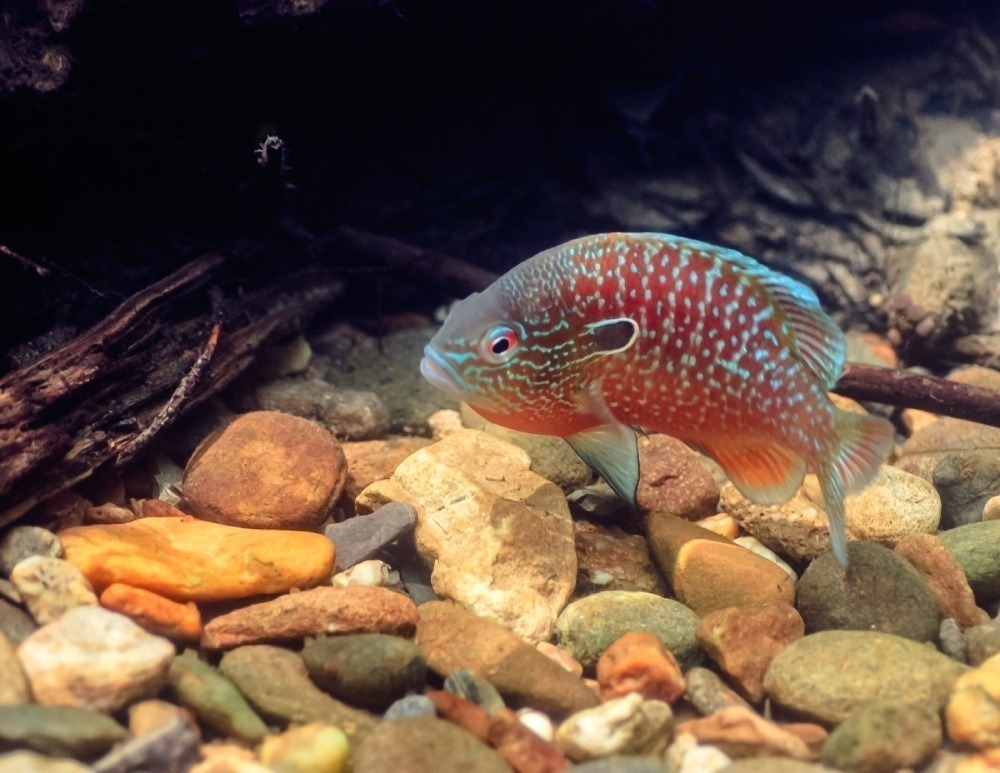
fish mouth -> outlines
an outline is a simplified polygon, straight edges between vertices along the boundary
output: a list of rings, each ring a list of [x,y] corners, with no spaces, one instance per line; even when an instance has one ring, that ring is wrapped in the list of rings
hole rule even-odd
[[[464,382],[438,350],[429,344],[424,349],[424,355],[420,364],[420,371],[424,378],[433,386],[460,400],[468,390]]]

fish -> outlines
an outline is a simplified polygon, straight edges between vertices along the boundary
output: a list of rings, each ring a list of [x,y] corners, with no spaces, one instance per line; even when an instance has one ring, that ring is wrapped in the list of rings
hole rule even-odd
[[[828,395],[845,366],[845,336],[809,287],[736,250],[678,236],[655,233],[605,233],[578,238],[542,252],[511,269],[483,291],[458,302],[424,350],[420,368],[425,379],[492,422],[519,431],[561,437],[635,509],[639,477],[638,432],[655,432],[673,436],[715,460],[744,497],[761,504],[780,504],[797,492],[807,471],[817,474],[829,523],[834,555],[843,567],[848,566],[844,498],[868,485],[894,441],[894,427],[882,417],[840,410]]]

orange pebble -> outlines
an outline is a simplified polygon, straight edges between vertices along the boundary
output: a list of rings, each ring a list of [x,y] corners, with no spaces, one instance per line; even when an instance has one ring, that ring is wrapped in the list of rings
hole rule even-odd
[[[200,613],[194,603],[181,604],[147,590],[120,583],[113,583],[104,590],[100,597],[100,604],[110,610],[126,615],[149,632],[169,638],[187,641],[199,641],[202,634],[202,623]]]
[[[647,632],[635,631],[624,635],[613,643],[603,654],[597,663],[596,670],[602,702],[636,691],[646,698],[673,703],[685,693],[686,686],[683,674],[677,661],[656,636]]]

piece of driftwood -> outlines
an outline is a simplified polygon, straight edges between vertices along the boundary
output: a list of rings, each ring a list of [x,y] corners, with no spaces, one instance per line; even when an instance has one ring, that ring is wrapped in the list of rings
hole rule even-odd
[[[164,427],[186,409],[220,391],[246,370],[261,349],[299,331],[308,319],[337,298],[342,284],[330,271],[303,271],[244,292],[233,298],[210,302],[209,283],[223,276],[227,261],[222,255],[208,253],[125,301],[101,323],[34,363],[0,378],[0,527],[15,520],[39,502],[66,489],[105,465],[119,465],[134,457]]]

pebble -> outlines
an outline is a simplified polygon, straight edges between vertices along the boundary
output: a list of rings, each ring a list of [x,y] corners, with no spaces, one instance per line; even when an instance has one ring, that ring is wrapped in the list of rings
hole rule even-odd
[[[467,669],[459,669],[446,676],[443,685],[444,689],[479,706],[489,715],[493,714],[506,708],[503,698],[494,686],[486,679]]]
[[[7,705],[25,704],[32,702],[30,690],[27,680],[17,655],[16,647],[0,632],[0,706]]]
[[[948,550],[937,537],[927,534],[913,534],[902,538],[895,547],[895,552],[909,561],[923,576],[934,596],[942,618],[953,618],[962,629],[989,621],[989,614],[976,606],[974,595],[962,568]]]
[[[942,500],[941,528],[951,528],[982,520],[985,505],[1000,489],[1000,450],[983,448],[958,451],[944,454],[933,468],[932,481]]]
[[[768,697],[779,706],[823,724],[838,724],[862,706],[875,700],[928,701],[939,707],[944,706],[953,682],[969,669],[931,648],[909,639],[881,632],[832,630],[808,635],[790,644],[775,657],[766,675],[764,684]]]
[[[119,583],[112,583],[101,593],[100,602],[104,608],[126,615],[143,628],[153,634],[176,640],[198,642],[202,634],[202,622],[200,613],[193,602],[179,603],[147,590]]]
[[[751,709],[739,706],[725,708],[709,716],[680,723],[676,729],[677,734],[692,734],[699,742],[716,747],[728,756],[734,758],[751,757],[770,754],[805,760],[812,756],[810,749],[802,739],[775,723],[762,717]]]
[[[556,662],[566,670],[578,677],[582,677],[583,673],[583,665],[577,660],[565,649],[549,642],[539,642],[536,646],[537,650]]]
[[[7,579],[0,578],[0,600],[5,600],[18,605],[23,603],[23,600],[14,585]]]
[[[747,536],[733,538],[733,542],[738,545],[770,561],[785,571],[789,576],[793,582],[797,582],[799,578],[794,569],[776,553],[764,545],[754,537]]]
[[[597,704],[597,695],[578,678],[498,623],[478,616],[452,602],[432,601],[421,605],[416,637],[416,643],[430,668],[443,677],[461,668],[466,668],[486,678],[503,696],[544,711],[567,713]]]
[[[410,640],[399,637],[375,633],[334,636],[321,636],[307,642],[300,654],[312,679],[318,686],[339,699],[371,709],[384,710],[394,701],[412,691],[418,691],[425,686],[427,667],[417,647]]]
[[[207,522],[188,516],[142,518],[129,524],[104,526],[98,525],[73,528],[60,533],[68,560],[75,564],[99,592],[115,582],[142,588],[177,601],[200,601],[223,600],[266,594],[282,593],[292,588],[305,588],[329,581],[334,565],[334,545],[322,535],[298,531],[246,529]]]
[[[400,573],[392,569],[390,565],[380,560],[373,559],[363,561],[342,572],[339,572],[332,577],[331,584],[335,587],[342,588],[356,585],[388,588],[401,591],[404,587]]]
[[[533,771],[539,773],[558,773],[567,769],[571,766],[563,753],[554,745],[535,734],[522,723],[514,712],[505,708],[491,717],[488,732],[488,741],[508,762],[516,771]]]
[[[215,618],[204,626],[202,646],[214,649],[224,649],[251,643],[270,641],[292,641],[323,634],[382,633],[412,636],[419,616],[416,606],[407,596],[382,587],[356,586],[337,588],[327,586],[280,596],[275,599],[245,606]]]
[[[156,728],[169,722],[176,717],[181,717],[194,731],[199,731],[199,727],[193,715],[185,708],[163,700],[155,699],[149,699],[132,704],[128,709],[129,731],[134,736],[142,735]]]
[[[797,607],[809,632],[837,629],[876,631],[894,634],[918,641],[934,641],[938,635],[940,619],[936,601],[923,576],[910,563],[887,548],[872,542],[853,542],[848,545],[849,569],[846,573],[830,552],[810,563],[797,587]]]
[[[665,754],[666,770],[672,773],[716,773],[727,768],[732,761],[730,757],[720,750],[712,746],[699,745],[695,737],[686,733],[676,733]],[[663,766],[658,769],[649,773],[664,773]]]
[[[427,423],[431,431],[431,435],[434,440],[439,440],[448,435],[466,428],[462,420],[461,414],[458,410],[442,409],[432,414],[428,419]]]
[[[270,769],[260,764],[255,753],[241,745],[219,741],[214,741],[202,745],[199,750],[201,762],[192,767],[189,773],[274,773]]]
[[[701,651],[695,636],[699,618],[692,610],[677,601],[646,593],[623,591],[604,591],[570,603],[559,617],[556,628],[556,643],[568,651],[587,669],[594,668],[602,654],[617,640],[629,632],[644,631],[654,634],[678,662],[683,671],[701,662]]]
[[[17,564],[26,559],[33,556],[42,556],[60,559],[63,555],[63,548],[57,536],[51,532],[38,526],[23,525],[12,527],[4,533],[0,541],[0,576],[9,577]]]
[[[574,524],[577,561],[577,580],[574,594],[578,597],[601,591],[611,590],[647,592],[662,596],[667,595],[667,586],[662,576],[653,564],[648,545],[644,537],[628,533],[618,527],[576,520]]]
[[[191,710],[199,719],[216,732],[251,744],[259,742],[267,734],[267,728],[233,684],[208,664],[200,660],[193,651],[189,650],[174,659],[168,673],[168,683],[180,704]]]
[[[111,503],[106,503],[101,505],[88,507],[84,523],[87,524],[119,524],[131,522],[139,517],[136,512],[129,508],[124,507]]]
[[[0,748],[7,749],[24,747],[46,755],[71,757],[86,760],[92,760],[128,737],[128,732],[114,720],[98,711],[80,708],[30,704],[18,706],[0,706]]]
[[[941,621],[939,632],[939,648],[943,653],[959,662],[968,663],[966,639],[961,629],[953,618],[946,618]]]
[[[75,565],[63,559],[39,555],[33,555],[18,563],[11,572],[11,580],[36,622],[43,625],[56,619],[69,610],[82,605],[97,606],[98,600],[91,585]]]
[[[499,753],[453,723],[434,717],[426,716],[381,723],[357,746],[354,757],[354,769],[358,771],[405,771],[409,773],[438,773],[442,771],[468,771],[472,773],[509,773],[513,770]]]
[[[744,697],[753,703],[759,704],[765,696],[763,684],[764,677],[773,658],[790,643],[802,637],[805,633],[804,622],[794,607],[784,604],[770,604],[757,607],[737,607],[713,611],[703,617],[696,631],[697,639],[706,653],[735,684]]]
[[[436,714],[435,703],[425,695],[408,695],[393,702],[384,713],[383,721],[392,721],[404,718]]]
[[[968,661],[973,666],[977,666],[994,655],[1000,653],[1000,619],[994,619],[969,628],[964,631]]]
[[[518,720],[527,728],[536,735],[549,742],[553,742],[555,729],[550,718],[545,714],[536,710],[530,709],[521,709],[516,712]]]
[[[335,545],[337,554],[336,567],[338,571],[343,571],[367,559],[371,558],[383,547],[413,530],[417,520],[417,510],[410,505],[402,502],[393,502],[379,508],[370,514],[356,516],[341,522],[330,524],[325,528],[324,533]]]
[[[375,392],[338,388],[321,379],[284,378],[255,387],[252,393],[244,395],[239,407],[246,409],[280,413],[299,417],[314,422],[339,439],[360,441],[383,437],[388,432],[390,424],[389,410]]]
[[[729,540],[737,541],[740,538],[741,530],[739,523],[731,516],[726,513],[717,513],[717,514],[704,518],[696,520],[695,524]]]
[[[128,740],[123,744],[114,748],[92,765],[92,773],[131,773],[135,771],[155,770],[159,773],[187,773],[197,758],[200,738],[197,731],[182,717],[177,716],[141,735]]]
[[[596,674],[603,703],[636,691],[645,699],[657,700],[672,704],[685,694],[686,687],[684,677],[677,660],[663,645],[658,637],[645,631],[633,631],[619,638],[604,651],[596,665]]]
[[[362,491],[374,482],[391,478],[399,464],[416,451],[431,444],[431,439],[415,436],[398,436],[380,440],[359,441],[342,443],[342,447],[347,463],[348,471],[338,508],[346,517],[345,523],[350,522],[355,514],[355,500]]]
[[[941,746],[942,740],[941,722],[937,709],[929,703],[882,702],[874,702],[859,708],[832,732],[823,747],[822,758],[824,763],[839,770],[873,773],[892,773],[904,769],[918,769],[931,760]]]
[[[0,773],[90,773],[91,769],[87,766],[70,759],[58,759],[28,751],[18,751],[7,753],[0,753]]]
[[[39,627],[25,611],[3,599],[0,599],[0,633],[8,639],[12,645],[17,646]]]
[[[648,537],[654,558],[668,580],[678,600],[700,615],[722,608],[776,602],[792,603],[795,595],[795,583],[782,568],[710,531],[673,516],[656,514],[648,519]]]
[[[750,708],[746,700],[726,685],[716,673],[706,668],[696,667],[687,671],[685,675],[687,683],[686,700],[702,715],[707,716],[730,706],[739,706]]]
[[[985,502],[982,515],[982,520],[986,521],[995,520],[1000,520],[1000,495],[993,496]]]
[[[260,761],[276,773],[339,773],[348,769],[348,761],[350,748],[347,736],[339,728],[319,723],[310,723],[287,731],[280,735],[267,737],[260,747]]]
[[[340,727],[353,742],[371,730],[376,721],[373,715],[340,702],[318,688],[310,679],[305,664],[297,654],[286,649],[268,645],[249,645],[227,652],[220,661],[219,668],[223,676],[236,686],[254,710],[265,719],[282,723],[305,724],[316,722]]]
[[[962,568],[979,604],[983,606],[1000,599],[1000,521],[984,521],[978,523],[970,524],[941,532],[938,537]]]
[[[782,757],[768,756],[756,757],[733,761],[729,766],[724,769],[725,773],[830,773],[829,769],[824,766]]]
[[[660,754],[665,748],[673,722],[673,716],[669,705],[661,701],[643,699],[641,695],[636,693],[610,700],[597,707],[577,712],[560,724],[556,731],[556,745],[573,761],[582,761],[617,754]]]
[[[949,738],[961,747],[979,750],[1000,747],[1000,655],[994,655],[983,662],[975,669],[959,677],[952,687],[945,714]]]
[[[700,461],[699,455],[690,449],[685,443],[664,434],[654,434],[640,437],[638,443],[640,462],[640,478],[636,496],[640,512],[647,513],[668,514],[694,521],[718,513],[719,488],[711,474]]]
[[[666,773],[670,769],[665,767],[664,762],[657,757],[645,755],[639,756],[625,756],[613,755],[600,759],[590,761],[575,765],[572,769],[573,773]],[[709,769],[696,769],[685,771],[685,773],[714,773]]]
[[[196,450],[186,466],[183,484],[184,498],[192,513],[204,519],[231,526],[271,529],[316,529],[324,522],[340,495],[347,475],[346,459],[338,443],[327,430],[306,419],[272,411],[256,411],[239,416],[221,430],[209,436]]]
[[[162,687],[175,652],[174,647],[168,640],[149,634],[126,617],[97,607],[82,606],[71,610],[26,638],[18,648],[18,654],[36,701],[49,705],[71,706],[112,712],[139,698],[151,697]]]
[[[460,727],[484,743],[488,743],[490,716],[482,707],[466,699],[445,690],[435,690],[425,694],[432,701],[438,715]]]

